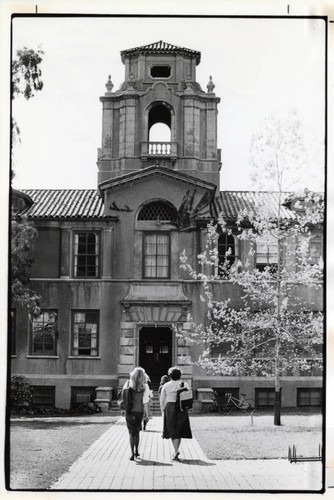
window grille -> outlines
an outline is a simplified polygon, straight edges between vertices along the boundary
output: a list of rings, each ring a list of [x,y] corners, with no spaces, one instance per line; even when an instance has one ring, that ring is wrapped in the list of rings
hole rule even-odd
[[[261,389],[255,389],[255,393],[256,407],[273,407],[275,402],[275,389],[273,388],[266,388]]]
[[[138,220],[143,221],[176,221],[176,212],[175,208],[168,204],[163,202],[154,202],[146,205],[141,209],[138,216]]]
[[[322,402],[322,389],[320,388],[298,388],[297,391],[297,406],[321,406]]]
[[[32,398],[32,406],[45,407],[55,407],[55,386],[32,386],[33,393]]]

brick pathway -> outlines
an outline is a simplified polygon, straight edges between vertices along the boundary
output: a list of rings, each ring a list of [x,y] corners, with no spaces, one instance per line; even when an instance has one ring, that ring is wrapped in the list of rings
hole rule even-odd
[[[319,491],[322,487],[322,471],[320,462],[290,464],[287,460],[232,460],[217,461],[209,460],[203,452],[196,439],[182,441],[180,449],[180,462],[171,462],[172,446],[170,440],[161,439],[162,417],[154,417],[148,424],[147,431],[141,432],[140,449],[140,458],[136,461],[129,461],[130,451],[127,428],[122,416],[117,422],[86,450],[84,454],[72,465],[70,469],[51,486],[50,490],[104,490],[141,491],[146,490],[179,491],[183,490],[218,491],[290,490],[303,491]]]

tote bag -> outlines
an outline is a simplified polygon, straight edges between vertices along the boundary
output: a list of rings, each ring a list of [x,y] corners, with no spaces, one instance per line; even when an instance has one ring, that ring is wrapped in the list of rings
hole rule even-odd
[[[193,395],[192,390],[190,390],[184,387],[184,383],[182,381],[181,387],[177,392],[176,408],[180,411],[190,410],[193,406]]]

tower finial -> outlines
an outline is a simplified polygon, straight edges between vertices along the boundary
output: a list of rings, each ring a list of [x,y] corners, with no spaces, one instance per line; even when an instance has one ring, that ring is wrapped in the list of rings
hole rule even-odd
[[[105,93],[111,93],[114,86],[111,80],[111,75],[109,75],[108,78],[108,80],[106,84],[105,85],[107,89],[107,92]]]
[[[214,93],[213,91],[215,87],[215,85],[212,80],[212,76],[210,75],[209,79],[209,83],[207,85],[208,92],[209,94],[213,94]]]

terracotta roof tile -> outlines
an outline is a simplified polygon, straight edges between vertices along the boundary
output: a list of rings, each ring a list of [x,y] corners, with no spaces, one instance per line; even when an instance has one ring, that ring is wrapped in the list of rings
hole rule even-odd
[[[104,212],[103,201],[95,189],[81,190],[70,190],[36,189],[21,190],[32,199],[34,204],[23,213],[30,218],[99,218],[104,217]]]
[[[124,56],[129,54],[150,53],[182,53],[187,55],[191,55],[196,57],[196,63],[199,64],[201,57],[201,53],[197,51],[183,47],[178,46],[159,40],[161,41],[155,42],[150,44],[121,51],[121,58],[124,63]]]
[[[264,212],[270,217],[275,218],[277,215],[278,192],[250,191],[221,191],[219,196],[215,200],[212,207],[213,216],[216,217],[221,213],[225,220],[235,220],[239,212],[242,210],[252,211],[256,213]],[[281,215],[283,218],[292,219],[294,216],[293,212],[281,204]],[[284,195],[284,199],[291,194],[286,192],[286,197]]]
[[[104,218],[104,211],[103,202],[97,191],[94,189],[79,190],[27,189],[21,191],[33,200],[34,204],[23,213],[30,218]],[[264,211],[272,217],[276,216],[278,193],[273,192],[241,191],[221,191],[219,195],[214,201],[212,205],[212,216],[216,217],[221,213],[226,220],[235,220],[240,210],[244,210],[257,212]],[[283,205],[281,205],[281,215],[285,218],[293,218],[293,212]]]

